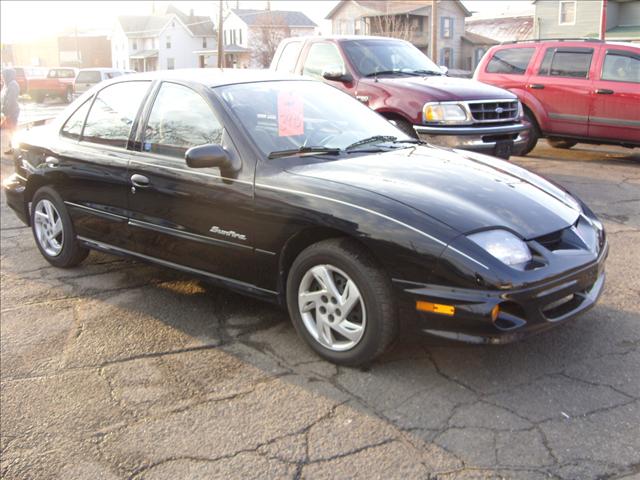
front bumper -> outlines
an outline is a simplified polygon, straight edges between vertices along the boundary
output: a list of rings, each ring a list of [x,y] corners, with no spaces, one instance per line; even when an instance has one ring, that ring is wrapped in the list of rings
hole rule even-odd
[[[434,145],[452,148],[456,148],[490,154],[495,154],[502,144],[510,143],[514,154],[518,154],[528,141],[530,126],[521,123],[516,124],[493,126],[471,126],[459,127],[414,125],[414,129],[421,140]]]
[[[30,225],[30,218],[28,206],[28,202],[26,200],[26,179],[16,173],[14,173],[5,180],[2,186],[7,200],[7,204],[16,214],[21,221],[27,225]]]
[[[472,343],[504,344],[509,343],[546,330],[567,322],[595,305],[603,290],[605,281],[604,263],[608,253],[608,244],[605,244],[597,260],[565,276],[524,288],[494,291],[461,289],[427,285],[420,287],[404,285],[402,281],[393,281],[402,289],[403,305],[416,313],[418,328],[426,333],[449,339]],[[427,314],[416,310],[416,301],[423,301],[454,306],[456,312],[451,316],[433,313]],[[497,305],[501,306],[497,319],[492,320],[491,311]]]

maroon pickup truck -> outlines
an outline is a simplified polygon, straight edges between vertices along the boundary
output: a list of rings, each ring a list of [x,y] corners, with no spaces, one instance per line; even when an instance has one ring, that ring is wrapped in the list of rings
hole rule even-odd
[[[40,104],[46,97],[58,97],[69,104],[73,99],[73,88],[74,82],[77,72],[76,68],[68,68],[60,67],[60,68],[51,68],[45,78],[34,78],[29,80],[27,84],[27,92],[32,99]]]
[[[409,42],[393,38],[361,36],[296,37],[283,40],[276,51],[271,66],[272,70],[301,74],[322,80],[352,95],[397,125],[402,130],[431,144],[476,151],[504,158],[517,154],[527,145],[529,126],[522,122],[522,107],[516,95],[503,89],[467,79],[452,78]]]

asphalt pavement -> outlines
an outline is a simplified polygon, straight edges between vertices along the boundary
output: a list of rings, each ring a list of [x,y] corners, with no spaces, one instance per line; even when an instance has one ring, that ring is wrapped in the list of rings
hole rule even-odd
[[[273,306],[218,289],[169,270],[93,252],[80,267],[69,270],[54,269],[38,253],[29,229],[21,225],[2,199],[0,233],[1,244],[0,393],[0,477],[7,479],[44,478],[85,479],[267,478],[594,479],[639,478],[640,463],[640,151],[579,145],[570,150],[551,149],[543,142],[530,156],[512,161],[563,184],[586,201],[605,223],[611,248],[606,289],[598,305],[572,323],[510,346],[492,347],[447,343],[427,337],[405,335],[389,353],[367,369],[340,368],[318,359],[296,335],[286,313]],[[8,159],[2,159],[2,179],[13,170]]]

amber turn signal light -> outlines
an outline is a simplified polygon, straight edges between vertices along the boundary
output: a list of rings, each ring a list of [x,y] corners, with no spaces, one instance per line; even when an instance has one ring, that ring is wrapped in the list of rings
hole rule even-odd
[[[436,313],[451,316],[453,316],[455,312],[455,307],[449,305],[439,304],[423,301],[416,301],[416,310],[432,313]]]
[[[491,316],[492,322],[495,322],[497,320],[500,310],[500,308],[498,304],[497,304],[492,308],[491,312]]]

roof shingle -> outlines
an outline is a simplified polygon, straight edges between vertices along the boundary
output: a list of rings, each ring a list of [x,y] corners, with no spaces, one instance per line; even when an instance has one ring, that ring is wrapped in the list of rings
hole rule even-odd
[[[297,11],[263,10],[232,9],[232,12],[239,17],[249,26],[280,26],[285,25],[289,27],[317,27],[317,24],[307,17],[304,13]]]

